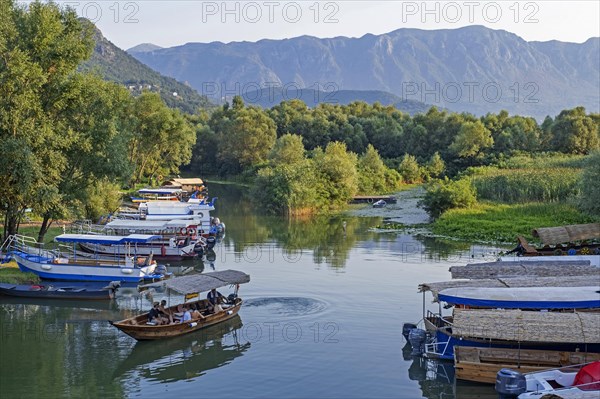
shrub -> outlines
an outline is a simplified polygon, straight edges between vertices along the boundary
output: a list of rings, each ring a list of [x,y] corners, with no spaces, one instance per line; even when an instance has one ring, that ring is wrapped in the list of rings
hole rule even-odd
[[[425,195],[420,204],[432,217],[437,218],[444,212],[449,209],[456,208],[466,208],[476,204],[476,191],[469,179],[462,179],[455,181],[445,178],[444,180],[437,180],[427,185]]]

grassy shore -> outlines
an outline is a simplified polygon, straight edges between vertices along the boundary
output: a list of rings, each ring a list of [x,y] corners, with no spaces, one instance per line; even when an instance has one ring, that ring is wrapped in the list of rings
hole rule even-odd
[[[13,259],[10,262],[0,265],[0,283],[15,284],[35,284],[40,282],[40,278],[36,275],[32,273],[25,273],[19,270],[17,263]]]
[[[431,225],[434,234],[442,236],[465,240],[492,243],[516,243],[516,237],[520,235],[532,242],[536,241],[531,233],[534,228],[594,222],[594,220],[581,214],[574,206],[563,203],[554,203],[550,204],[538,203],[516,204],[503,204],[484,202],[468,209],[453,209],[446,212]]]

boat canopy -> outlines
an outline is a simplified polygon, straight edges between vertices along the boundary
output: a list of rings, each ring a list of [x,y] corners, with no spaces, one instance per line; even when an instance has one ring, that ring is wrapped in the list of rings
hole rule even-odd
[[[140,288],[165,287],[184,295],[187,294],[205,292],[228,285],[248,283],[250,280],[250,276],[242,272],[234,270],[221,271],[177,277],[158,282],[140,286]]]
[[[592,223],[590,224],[572,225],[544,228],[537,228],[532,231],[534,237],[538,237],[544,245],[552,245],[577,241],[586,240],[600,239],[600,223]]]
[[[183,191],[181,188],[159,188],[155,189],[151,188],[145,188],[138,190],[139,195],[140,194],[146,194],[167,195],[173,195],[179,193]]]
[[[126,236],[98,235],[91,234],[63,234],[55,237],[55,241],[60,242],[83,243],[106,245],[119,245],[129,243],[147,243],[162,238],[160,235],[133,234]]]
[[[438,293],[439,300],[450,304],[480,307],[514,309],[567,309],[600,308],[600,286],[588,286],[586,287],[529,287],[507,288],[469,287],[450,288],[443,290]]]
[[[196,219],[182,220],[140,220],[118,219],[105,224],[105,229],[118,229],[141,230],[157,230],[185,228],[200,224],[200,220]]]

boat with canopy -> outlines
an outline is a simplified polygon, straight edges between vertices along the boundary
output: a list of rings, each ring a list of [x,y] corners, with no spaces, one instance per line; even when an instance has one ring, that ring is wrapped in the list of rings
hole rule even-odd
[[[250,276],[242,272],[233,270],[226,270],[208,273],[183,276],[141,286],[140,289],[161,288],[170,290],[185,296],[186,302],[166,309],[167,313],[174,315],[183,311],[183,306],[192,306],[199,310],[200,316],[185,322],[176,322],[156,325],[150,321],[147,313],[128,318],[120,321],[110,321],[112,325],[136,340],[153,340],[174,337],[190,333],[222,322],[233,318],[238,312],[244,302],[238,296],[239,285],[250,281]],[[234,287],[234,292],[225,299],[222,305],[223,310],[212,313],[209,310],[209,303],[207,299],[199,299],[200,293],[230,285]]]

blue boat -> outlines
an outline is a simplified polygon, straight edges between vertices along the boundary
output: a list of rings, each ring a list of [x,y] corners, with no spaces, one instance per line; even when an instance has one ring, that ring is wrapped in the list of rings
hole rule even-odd
[[[116,281],[136,283],[145,279],[156,279],[163,276],[154,273],[158,263],[150,257],[140,257],[133,253],[129,253],[136,248],[131,244],[142,243],[147,243],[162,237],[157,235],[150,235],[134,234],[127,236],[110,236],[87,234],[63,234],[55,238],[56,242],[71,244],[71,248],[47,249],[33,238],[20,235],[14,235],[8,238],[4,246],[10,256],[15,259],[22,271],[34,273],[43,279],[54,280],[79,281]],[[96,254],[81,255],[76,249],[79,243],[84,243],[104,245],[110,244],[122,246],[125,253],[125,258],[122,253],[112,257],[101,257]]]

